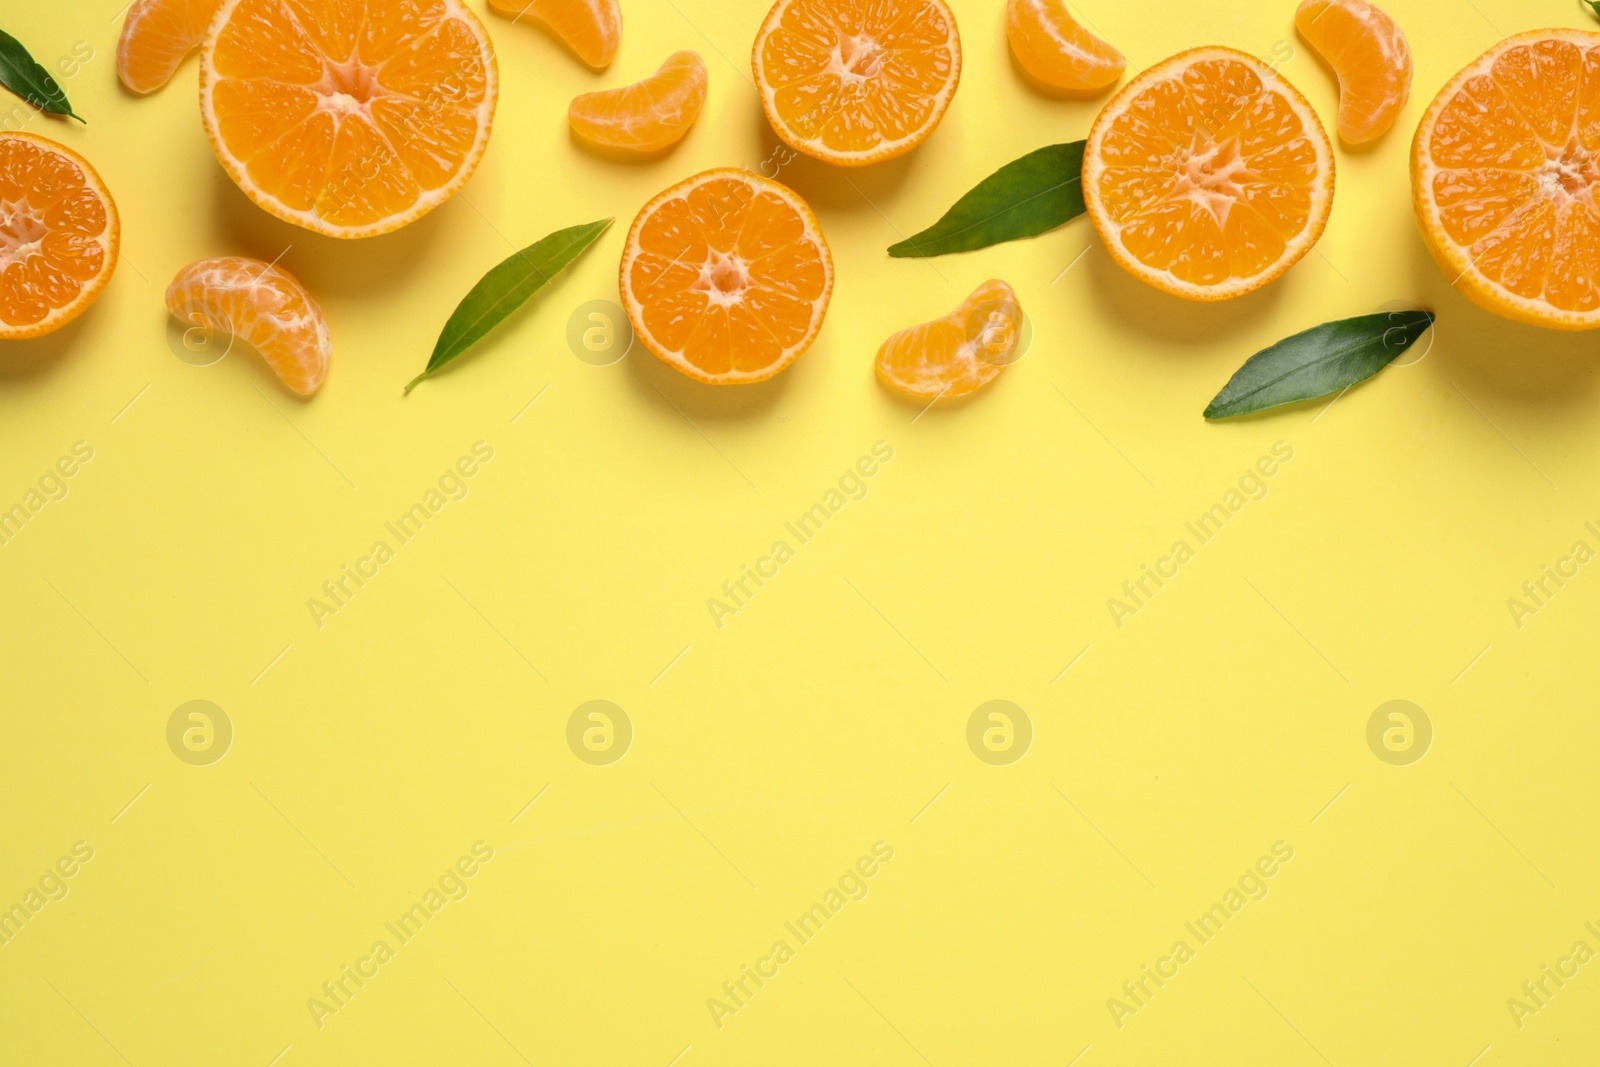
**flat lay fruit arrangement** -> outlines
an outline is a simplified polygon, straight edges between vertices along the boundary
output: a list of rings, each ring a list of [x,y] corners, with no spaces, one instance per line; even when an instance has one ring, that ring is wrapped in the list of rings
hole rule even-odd
[[[891,258],[930,258],[1035,236],[1087,214],[1106,254],[1133,277],[1180,301],[1226,302],[1270,285],[1316,248],[1335,204],[1339,153],[1313,103],[1273,64],[1234,48],[1204,42],[1127,77],[1124,53],[1080,23],[1061,0],[1008,0],[999,12],[1018,73],[1040,92],[1078,99],[1112,93],[1081,141],[1045,146],[1004,166],[964,195],[931,227],[889,248]],[[136,0],[123,15],[116,74],[134,94],[162,92],[198,52],[199,118],[222,171],[262,210],[318,234],[355,241],[405,228],[468,184],[492,139],[500,76],[490,30],[464,0]],[[1535,326],[1572,331],[1600,327],[1600,89],[1600,32],[1537,29],[1506,38],[1440,89],[1414,129],[1411,199],[1424,240],[1455,288],[1488,311]],[[629,227],[619,269],[618,293],[637,338],[659,359],[699,382],[728,386],[768,380],[801,357],[823,329],[836,273],[822,223],[798,192],[747,167],[687,175],[645,205]],[[776,0],[751,45],[750,78],[773,134],[791,150],[836,168],[865,168],[907,155],[937,133],[967,63],[955,15],[943,0]],[[5,133],[0,146],[0,340],[49,334],[90,309],[117,267],[119,223],[113,196],[84,157],[40,134]],[[171,314],[253,345],[292,392],[313,395],[331,371],[338,328],[283,268],[224,254],[183,269],[167,291]],[[1337,78],[1337,138],[1347,151],[1388,136],[1411,100],[1412,54],[1402,26],[1370,0],[1305,0],[1285,16]],[[1381,370],[1433,323],[1433,311],[1414,308],[1403,327],[1360,317],[1311,329],[1254,356],[1205,412],[1219,418],[1336,393]],[[887,339],[873,362],[886,388],[919,401],[955,400],[984,388],[1008,363],[1023,319],[1016,291],[994,278],[948,315]],[[699,53],[681,48],[644,79],[577,95],[567,109],[573,136],[597,149],[642,157],[667,152],[692,129],[714,87]],[[411,388],[487,335],[603,234],[609,223],[563,229],[495,268],[468,294]],[[490,0],[497,15],[546,27],[585,65],[603,72],[621,47],[624,14],[617,0]],[[77,119],[61,86],[9,35],[0,40],[0,82],[41,110]]]

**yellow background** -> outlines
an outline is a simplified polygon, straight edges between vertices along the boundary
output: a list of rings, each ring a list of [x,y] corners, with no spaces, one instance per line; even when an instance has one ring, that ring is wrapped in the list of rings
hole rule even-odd
[[[626,40],[611,71],[594,76],[539,30],[487,15],[503,78],[495,134],[482,168],[458,198],[398,235],[341,244],[273,220],[238,193],[213,159],[196,114],[193,59],[162,93],[135,100],[114,79],[117,0],[14,3],[2,20],[47,66],[85,40],[96,55],[64,88],[90,125],[30,121],[88,156],[116,193],[125,229],[122,265],[97,307],[60,335],[0,351],[0,501],[9,507],[80,439],[95,456],[0,554],[5,675],[0,763],[0,907],[9,907],[80,839],[95,855],[0,953],[0,1064],[41,1064],[933,1064],[1592,1064],[1600,1053],[1600,963],[1591,962],[1519,1030],[1505,1002],[1600,923],[1594,643],[1600,570],[1590,564],[1519,630],[1505,603],[1600,520],[1595,336],[1544,333],[1491,318],[1451,291],[1424,249],[1410,215],[1406,155],[1414,124],[1439,85],[1505,34],[1552,25],[1598,27],[1571,0],[1390,0],[1416,54],[1414,98],[1395,130],[1370,152],[1337,151],[1339,195],[1319,250],[1263,292],[1220,306],[1191,306],[1148,289],[1112,265],[1083,218],[1039,239],[919,263],[884,256],[999,164],[1044,144],[1083,137],[1099,105],[1038,96],[1008,60],[999,0],[954,0],[966,56],[961,89],[937,134],[908,158],[859,172],[794,161],[779,174],[815,206],[835,255],[837,287],[820,341],[778,380],[737,390],[700,387],[638,350],[608,368],[575,359],[564,338],[573,308],[615,295],[625,225],[654,192],[711,165],[759,166],[775,147],[748,77],[748,50],[765,7],[748,0],[625,0]],[[279,257],[326,308],[336,355],[321,395],[297,402],[247,350],[195,368],[169,350],[161,291],[178,268],[201,256]],[[1199,412],[1248,354],[1315,323],[1414,301],[1439,312],[1436,342],[1336,402],[1213,426]],[[871,356],[890,331],[943,313],[992,275],[1012,282],[1037,331],[1028,356],[973,402],[918,414],[872,380]],[[1290,0],[1091,2],[1076,8],[1140,68],[1195,44],[1294,50],[1283,68],[1333,128],[1334,79],[1294,36]],[[711,92],[697,127],[665,158],[627,165],[583,151],[564,127],[571,95],[640,78],[678,47],[702,52]],[[459,365],[401,398],[454,304],[487,267],[551,230],[611,214],[619,223],[556,284]],[[469,487],[320,630],[305,605],[480,439],[495,450]],[[705,605],[880,439],[895,455],[835,519],[719,630]],[[306,1005],[480,839],[496,858],[320,1030]],[[894,860],[720,1030],[706,1005],[880,839]],[[1105,605],[1280,440],[1295,458],[1120,630]],[[1295,858],[1137,1014],[1115,1025],[1107,1004],[1280,839]],[[563,739],[572,709],[596,697],[624,707],[635,729],[631,752],[606,768],[580,763]],[[1033,721],[1032,750],[1010,767],[980,763],[964,740],[968,715],[991,699],[1015,701]],[[1367,718],[1391,698],[1425,708],[1436,735],[1420,763],[1389,767],[1367,749]],[[220,763],[190,767],[166,747],[167,718],[192,698],[225,708],[236,735]]]

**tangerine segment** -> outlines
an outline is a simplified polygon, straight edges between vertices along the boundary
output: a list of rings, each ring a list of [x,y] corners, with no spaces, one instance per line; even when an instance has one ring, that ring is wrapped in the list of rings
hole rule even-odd
[[[947,316],[897,332],[885,341],[875,358],[878,377],[888,386],[915,399],[927,401],[968,396],[990,383],[1015,359],[1024,317],[1015,293],[1005,281],[991,279],[983,283]]]
[[[1007,35],[1013,53],[1027,73],[1046,85],[1071,92],[1091,94],[1107,88],[1120,78],[1126,67],[1125,57],[1108,43],[1082,27],[1072,16],[1063,0],[1008,0],[1006,9]]]
[[[316,302],[298,281],[280,267],[250,258],[222,257],[198,261],[183,268],[166,290],[166,305],[173,316],[193,327],[230,334],[252,345],[289,389],[302,396],[314,395],[326,377],[331,357],[331,338],[325,317]]]
[[[1201,301],[1223,300],[1246,294],[1277,278],[1308,252],[1322,234],[1332,207],[1336,168],[1329,139],[1307,100],[1279,74],[1252,56],[1229,48],[1204,47],[1179,54],[1136,76],[1106,105],[1092,127],[1086,144],[1082,181],[1088,211],[1112,258],[1136,277],[1170,294]]]
[[[545,24],[585,63],[595,69],[604,68],[612,62],[620,45],[622,26],[622,15],[618,0],[489,0],[489,6],[498,13],[511,17],[514,21],[528,17]]]
[[[126,15],[117,50],[117,68],[120,79],[130,90],[143,94],[154,92],[168,82],[186,57],[200,44],[222,0],[135,0]]]
[[[653,76],[630,86],[576,96],[569,106],[569,123],[578,135],[595,144],[644,152],[658,150],[681,139],[698,117],[706,98],[708,77],[705,65],[698,53],[687,49],[670,55]]]
[[[712,384],[752,383],[772,377],[792,363],[815,340],[825,316],[833,285],[832,257],[815,216],[797,193],[774,181],[743,169],[723,168],[706,171],[669,188],[642,208],[630,231],[620,266],[620,296],[636,334],[653,354],[693,379]]]
[[[1296,12],[1296,29],[1335,71],[1339,85],[1338,129],[1342,140],[1357,145],[1375,140],[1390,128],[1409,100],[1413,61],[1406,38],[1392,18],[1367,0],[1303,0]]]
[[[754,78],[773,129],[789,146],[832,164],[860,166],[904,155],[927,139],[947,111],[960,79],[962,53],[955,17],[943,0],[777,0],[759,30],[752,52]]]
[[[46,138],[19,132],[0,133],[0,340],[32,338],[56,331],[86,310],[101,294],[118,264],[120,239],[120,221],[110,193],[90,164],[75,152]]]
[[[1554,28],[1508,37],[1462,71],[1441,90],[1419,124],[1412,152],[1413,202],[1424,239],[1447,277],[1477,304],[1506,318],[1555,329],[1584,330],[1600,327],[1600,158],[1600,33]]]
[[[446,201],[470,178],[486,147],[499,91],[493,47],[480,21],[460,0],[224,0],[202,51],[201,110],[218,161],[248,196],[270,213],[316,232],[343,238],[364,237],[399,229]]]

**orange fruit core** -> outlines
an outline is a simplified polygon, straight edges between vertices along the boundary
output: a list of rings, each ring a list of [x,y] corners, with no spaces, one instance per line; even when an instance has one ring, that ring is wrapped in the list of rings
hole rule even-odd
[[[1321,235],[1331,210],[1334,185],[1333,148],[1313,110],[1294,87],[1259,60],[1229,48],[1209,47],[1183,53],[1154,66],[1128,83],[1105,107],[1091,129],[1085,152],[1083,186],[1087,208],[1111,255],[1135,276],[1169,293],[1197,300],[1219,300],[1243,295],[1277,278],[1307,252]]]
[[[830,163],[855,166],[896,157],[915,148],[931,134],[953,99],[961,71],[961,47],[954,16],[943,0],[908,0],[904,4],[861,3],[856,0],[777,0],[758,33],[752,55],[754,78],[773,129],[789,146]]]
[[[214,32],[205,43],[202,67],[202,113],[218,159],[247,194],[272,214],[330,236],[358,237],[391,231],[412,221],[451,197],[469,178],[486,147],[498,90],[493,51],[482,25],[460,0],[224,0]]]
[[[620,290],[635,333],[655,355],[692,378],[715,384],[756,382],[773,376],[793,362],[813,341],[821,327],[832,291],[833,273],[830,253],[814,215],[800,197],[783,185],[743,169],[717,169],[692,177],[659,195],[642,209],[631,228],[621,265]]]
[[[1508,38],[1459,74],[1440,92],[1419,125],[1413,150],[1413,198],[1423,235],[1447,276],[1472,299],[1497,314],[1538,325],[1567,329],[1600,328],[1600,148],[1600,33],[1550,29]]]
[[[99,296],[114,270],[119,252],[119,222],[113,200],[93,168],[79,154],[44,138],[22,133],[0,133],[0,340],[33,337],[54,331],[78,316]]]

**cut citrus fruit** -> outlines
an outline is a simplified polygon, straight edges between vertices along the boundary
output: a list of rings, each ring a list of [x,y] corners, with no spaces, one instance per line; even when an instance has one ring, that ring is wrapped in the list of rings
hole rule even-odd
[[[991,382],[1016,359],[1024,316],[1014,290],[1002,280],[986,280],[949,315],[895,333],[881,346],[876,358],[877,375],[887,386],[918,400],[952,399],[971,395]]]
[[[253,346],[287,387],[301,396],[313,395],[326,378],[331,356],[331,338],[327,323],[317,303],[297,280],[278,266],[243,257],[223,257],[197,261],[182,269],[165,292],[169,313],[192,328],[232,335]]]
[[[51,333],[79,316],[99,297],[113,273],[119,258],[120,224],[113,198],[91,165],[75,152],[46,138],[19,132],[0,133],[0,340],[23,339]]]
[[[1413,201],[1423,237],[1446,276],[1474,302],[1503,317],[1550,328],[1580,331],[1600,327],[1600,212],[1595,199],[1600,186],[1600,33],[1555,29],[1526,33],[1503,40],[1450,81],[1431,104],[1417,129],[1412,158]]]
[[[272,214],[316,232],[342,238],[366,237],[399,229],[451,198],[473,174],[487,144],[499,88],[493,48],[479,19],[459,0],[224,0],[202,49],[201,111],[217,159],[250,198]]]
[[[127,11],[117,50],[117,68],[120,79],[131,90],[142,94],[154,92],[168,82],[186,57],[200,44],[222,0],[137,0]]]
[[[772,128],[790,147],[835,165],[860,166],[893,158],[912,150],[927,139],[947,111],[961,77],[962,53],[955,17],[943,0],[907,0],[903,3],[855,0],[777,0],[757,33],[752,56],[754,78]]]
[[[600,69],[610,65],[621,43],[622,16],[618,0],[489,0],[489,5],[493,10],[517,20],[527,17],[544,24],[590,67]]]
[[[645,152],[659,150],[681,139],[698,117],[706,98],[708,79],[706,66],[696,51],[684,50],[670,55],[653,76],[630,86],[576,96],[569,106],[569,124],[580,137],[599,145]]]
[[[1367,0],[1303,0],[1295,16],[1297,30],[1336,73],[1339,85],[1338,130],[1343,140],[1354,145],[1377,139],[1391,127],[1409,99],[1413,61],[1406,38],[1392,18]]]
[[[1310,250],[1322,233],[1332,209],[1336,168],[1329,139],[1307,100],[1279,74],[1250,55],[1228,48],[1206,46],[1171,57],[1135,77],[1106,105],[1089,131],[1081,180],[1088,211],[1111,256],[1133,275],[1169,294],[1210,302],[1244,295],[1279,277]]]
[[[1125,57],[1109,44],[1082,27],[1072,16],[1063,0],[1008,0],[1006,11],[1007,35],[1013,54],[1028,74],[1046,85],[1073,93],[1092,94],[1108,88],[1120,78],[1126,67]]]
[[[789,366],[816,338],[826,313],[834,281],[831,255],[816,218],[802,199],[787,187],[747,170],[727,168],[706,171],[669,188],[645,205],[633,223],[620,265],[621,298],[636,335],[653,354],[689,377],[712,384],[752,383],[770,378]]]

